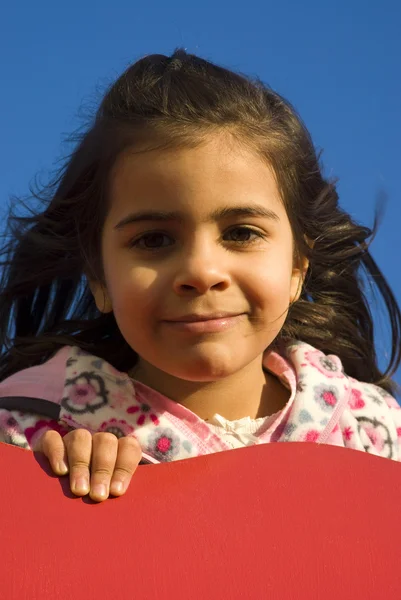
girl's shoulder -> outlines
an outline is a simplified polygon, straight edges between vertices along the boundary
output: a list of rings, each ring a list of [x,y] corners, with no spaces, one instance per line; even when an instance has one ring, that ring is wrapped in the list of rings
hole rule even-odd
[[[53,356],[41,364],[30,367],[17,372],[0,382],[0,399],[9,396],[14,396],[40,398],[51,401],[57,401],[61,394],[64,387],[66,368],[69,359],[73,352],[74,347],[68,346],[64,346],[57,351]]]
[[[330,440],[333,434],[333,443],[401,461],[401,406],[391,394],[376,384],[360,381],[346,374],[339,356],[327,354],[305,343],[296,341],[288,344],[284,349],[284,354],[293,367],[296,377],[298,395],[306,400],[309,406],[315,402],[324,407],[327,411],[331,410],[335,427],[326,432],[325,439]]]
[[[92,415],[95,410],[104,406],[110,397],[118,395],[122,381],[126,383],[124,392],[128,399],[132,396],[128,375],[118,372],[106,361],[74,346],[64,346],[41,364],[21,370],[0,382],[0,441],[26,448],[34,448],[41,435],[48,429],[54,429],[63,435],[73,428],[86,426],[90,427],[91,423],[83,423],[87,414]]]
[[[361,450],[379,456],[401,462],[401,407],[395,398],[388,392],[375,384],[364,382],[348,377],[349,385],[349,391],[347,409],[342,416],[340,423],[343,438],[349,447]]]
[[[332,354],[327,354],[320,350],[304,342],[297,340],[291,340],[281,346],[280,353],[285,359],[289,361],[296,372],[303,370],[312,379],[339,379],[347,380],[353,388],[358,388],[362,392],[378,399],[386,399],[392,407],[399,407],[398,403],[387,391],[372,383],[357,380],[346,373],[341,360],[339,356]]]
[[[400,406],[394,397],[388,392],[375,384],[357,380],[346,373],[341,360],[337,355],[330,354],[326,354],[322,351],[306,343],[295,340],[287,343],[282,349],[282,354],[291,364],[298,377],[307,379],[312,382],[320,383],[324,381],[333,383],[337,381],[343,381],[345,390],[349,391],[348,406],[353,409],[361,408],[367,404],[378,406],[386,405],[391,408],[397,410],[401,410]]]
[[[63,395],[66,385],[70,385],[72,382],[77,383],[81,380],[96,379],[100,387],[100,380],[108,380],[114,383],[120,380],[129,380],[128,375],[117,370],[107,361],[76,346],[70,346],[66,345],[61,348],[42,364],[27,368],[17,372],[0,382],[0,399],[9,396],[15,396],[39,398],[59,403]]]

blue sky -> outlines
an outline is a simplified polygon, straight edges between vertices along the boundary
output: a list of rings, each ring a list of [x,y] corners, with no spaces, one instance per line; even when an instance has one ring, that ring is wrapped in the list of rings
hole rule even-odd
[[[142,3],[119,0],[102,4],[91,0],[56,3],[44,0],[39,3],[17,0],[3,7],[0,29],[1,74],[0,117],[0,217],[4,216],[8,195],[27,193],[29,183],[38,172],[44,177],[63,154],[63,138],[80,124],[77,114],[80,105],[93,106],[100,99],[102,91],[128,64],[146,53],[171,53],[177,45],[230,68],[258,76],[289,99],[300,113],[312,134],[316,146],[322,149],[326,174],[338,177],[341,203],[356,219],[368,225],[372,225],[376,193],[383,189],[388,195],[388,203],[382,226],[371,250],[401,303],[401,276],[399,244],[401,216],[400,178],[401,162],[401,4],[398,0],[371,2],[337,0],[331,3],[314,0],[271,2],[267,0],[235,4],[231,1],[192,3],[177,0]],[[378,340],[381,356],[388,350],[386,333],[378,317]],[[401,384],[401,371],[395,379]]]

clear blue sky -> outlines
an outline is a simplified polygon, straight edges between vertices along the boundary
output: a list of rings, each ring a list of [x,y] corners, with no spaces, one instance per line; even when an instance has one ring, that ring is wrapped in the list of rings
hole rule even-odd
[[[58,3],[43,0],[39,3],[15,0],[2,8],[0,32],[1,78],[0,112],[0,218],[4,215],[9,194],[26,194],[29,183],[39,170],[44,176],[62,154],[62,138],[78,126],[77,112],[80,105],[98,101],[104,88],[131,62],[148,53],[170,53],[178,46],[234,69],[258,76],[289,99],[301,113],[318,147],[323,149],[323,160],[327,174],[339,177],[339,190],[342,204],[359,221],[372,225],[376,192],[383,188],[390,198],[382,227],[372,247],[373,254],[401,302],[400,232],[401,214],[400,178],[401,164],[401,2],[397,0],[374,2],[358,0],[338,0],[331,2],[316,0],[250,1],[235,4],[232,0],[193,2],[155,0],[146,3],[121,0],[102,3],[89,0]],[[379,343],[383,357],[387,347],[385,331],[381,331],[379,319]],[[401,371],[396,379],[401,383]]]

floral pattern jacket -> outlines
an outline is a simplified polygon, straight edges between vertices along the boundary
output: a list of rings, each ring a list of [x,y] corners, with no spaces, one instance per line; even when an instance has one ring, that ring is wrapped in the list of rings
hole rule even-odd
[[[188,409],[119,371],[102,359],[71,346],[65,346],[43,364],[20,371],[0,383],[0,441],[32,450],[40,437],[49,429],[55,429],[63,435],[75,428],[85,428],[93,432],[113,432],[117,437],[134,435],[142,446],[144,462],[156,463],[183,459],[231,449],[230,445],[203,420]],[[337,356],[324,354],[305,343],[295,341],[286,345],[280,353],[266,351],[263,362],[264,368],[279,378],[291,392],[289,400],[283,410],[266,418],[256,433],[256,443],[283,442],[312,442],[350,448],[401,462],[401,408],[395,399],[384,390],[372,384],[360,382],[346,375]]]

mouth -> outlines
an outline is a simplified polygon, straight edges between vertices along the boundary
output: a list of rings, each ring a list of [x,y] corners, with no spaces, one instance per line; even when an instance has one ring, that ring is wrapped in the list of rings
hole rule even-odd
[[[182,316],[174,320],[168,320],[164,321],[165,324],[176,331],[179,331],[189,333],[196,333],[200,334],[205,333],[217,333],[226,331],[233,328],[242,320],[246,313],[211,313],[213,314],[204,315],[194,314]]]
[[[207,315],[203,314],[190,314],[171,319],[165,320],[168,322],[177,323],[182,322],[186,323],[195,322],[200,322],[213,320],[226,319],[239,316],[244,313],[235,313],[219,312],[208,314]]]

